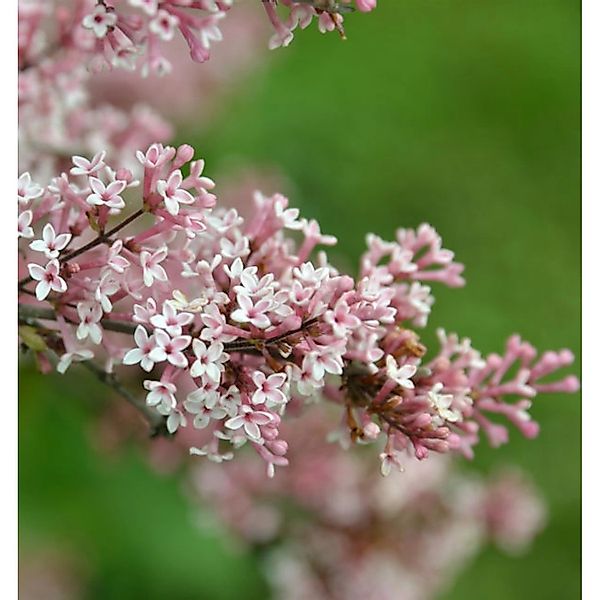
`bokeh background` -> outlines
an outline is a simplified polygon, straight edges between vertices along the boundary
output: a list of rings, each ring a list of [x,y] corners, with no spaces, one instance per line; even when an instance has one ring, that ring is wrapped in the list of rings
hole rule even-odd
[[[469,336],[483,353],[501,350],[506,337],[516,331],[541,349],[571,348],[580,354],[580,8],[575,0],[381,0],[374,14],[347,17],[347,42],[311,29],[300,33],[289,48],[266,54],[257,67],[238,77],[206,119],[185,118],[177,140],[193,143],[207,160],[209,174],[220,182],[242,175],[251,167],[279,178],[292,203],[340,240],[334,258],[352,272],[367,231],[391,238],[396,227],[432,223],[466,268],[467,287],[459,290],[437,289],[429,333],[439,326]],[[106,404],[106,391],[74,368],[68,379],[53,375],[41,378],[25,365],[20,376],[20,511],[21,553],[29,558],[21,573],[24,588],[50,570],[72,589],[73,599],[261,599],[269,597],[257,557],[242,551],[216,528],[208,513],[200,520],[184,498],[177,471],[162,475],[150,466],[142,449],[131,442],[112,455],[97,444],[97,421]],[[476,462],[462,467],[487,472],[496,466],[518,464],[535,480],[548,504],[549,524],[524,557],[514,558],[486,549],[441,597],[445,600],[493,599],[563,599],[580,597],[580,398],[555,395],[539,399],[532,412],[543,428],[537,441],[525,441],[514,431],[510,445],[495,451],[481,445]],[[54,599],[49,583],[36,597]]]

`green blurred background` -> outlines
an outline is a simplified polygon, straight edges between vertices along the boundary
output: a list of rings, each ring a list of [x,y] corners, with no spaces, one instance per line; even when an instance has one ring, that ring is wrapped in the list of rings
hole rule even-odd
[[[580,8],[575,0],[381,0],[374,14],[347,17],[347,42],[312,29],[299,33],[291,47],[273,53],[224,100],[210,124],[178,138],[196,144],[217,182],[249,165],[282,171],[291,182],[284,191],[306,216],[319,219],[323,231],[337,235],[336,261],[353,271],[368,231],[391,239],[396,227],[431,222],[466,268],[467,287],[460,290],[438,289],[429,332],[439,326],[469,336],[482,352],[501,350],[506,337],[516,331],[543,350],[569,347],[580,354]],[[88,583],[82,597],[92,599],[260,599],[268,597],[255,557],[245,555],[209,527],[195,528],[196,517],[182,496],[177,474],[157,475],[134,444],[111,460],[97,450],[90,435],[94,416],[104,403],[104,390],[86,379],[41,378],[23,369],[20,394],[20,508],[21,552],[26,555],[57,547],[74,556]],[[543,428],[533,443],[513,432],[510,446],[493,451],[481,446],[475,463],[464,467],[486,472],[505,463],[521,465],[538,485],[549,505],[549,524],[525,557],[511,558],[491,549],[485,551],[442,597],[446,600],[495,599],[572,599],[580,595],[580,397],[553,395],[539,399],[532,412]]]

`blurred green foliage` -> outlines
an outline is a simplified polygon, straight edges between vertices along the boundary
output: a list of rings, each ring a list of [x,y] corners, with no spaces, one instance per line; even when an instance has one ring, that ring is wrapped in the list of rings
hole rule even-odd
[[[190,129],[180,140],[195,143],[208,163],[208,173],[218,181],[248,164],[278,169],[288,177],[290,201],[340,240],[334,259],[352,271],[370,230],[390,239],[396,227],[432,223],[466,267],[467,288],[459,290],[438,289],[426,342],[431,343],[437,326],[469,336],[482,352],[501,351],[506,337],[516,331],[541,349],[571,348],[580,353],[580,5],[572,0],[383,0],[373,15],[349,15],[346,43],[312,29],[299,34],[291,47],[274,53],[222,105],[209,127]],[[87,432],[91,415],[102,400],[102,389],[53,376],[42,381],[28,371],[21,378],[20,443],[20,511],[22,551],[54,539],[83,555],[91,568],[89,599],[127,598],[214,599],[267,597],[254,558],[236,554],[220,537],[191,525],[192,514],[179,492],[176,476],[157,476],[133,447],[112,463],[92,449]],[[508,447],[492,451],[482,445],[472,468],[486,472],[504,463],[521,465],[539,486],[549,505],[549,525],[526,556],[515,559],[487,549],[444,596],[444,600],[495,599],[566,599],[580,596],[580,397],[548,396],[537,401],[532,415],[543,425],[538,440],[525,442],[515,431]]]

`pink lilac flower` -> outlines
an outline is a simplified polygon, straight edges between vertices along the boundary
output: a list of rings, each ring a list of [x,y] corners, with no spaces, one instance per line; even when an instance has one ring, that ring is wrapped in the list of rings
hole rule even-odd
[[[165,282],[169,279],[168,278],[165,269],[159,264],[164,261],[168,254],[168,249],[164,247],[152,253],[145,250],[140,253],[140,263],[142,267],[144,284],[148,287],[152,286],[155,280]]]
[[[77,339],[84,340],[89,337],[94,344],[100,344],[102,337],[102,328],[99,324],[103,315],[102,308],[97,302],[80,302],[77,306],[77,311],[80,321],[79,325],[76,332]]]
[[[240,323],[249,323],[260,329],[265,329],[272,324],[269,318],[265,313],[272,307],[272,302],[268,298],[264,298],[254,303],[250,297],[242,293],[238,293],[237,298],[238,308],[231,313],[231,318]]]
[[[359,11],[364,12],[369,12],[375,8],[377,4],[377,0],[356,0],[356,5]]]
[[[89,180],[90,187],[93,193],[89,195],[86,199],[89,204],[96,206],[105,206],[112,209],[119,209],[124,208],[125,204],[124,200],[120,195],[126,187],[126,182],[119,180],[113,181],[107,186],[100,180],[95,177],[90,177]]]
[[[105,167],[104,159],[106,155],[106,151],[101,151],[94,155],[92,159],[89,160],[81,156],[73,156],[72,161],[75,166],[70,169],[70,174],[75,175],[83,175],[88,176],[93,175]]]
[[[157,314],[157,308],[155,300],[151,297],[147,299],[145,306],[134,304],[133,309],[133,318],[132,320],[136,323],[145,324],[149,324],[150,320],[153,315]]]
[[[39,252],[43,252],[47,258],[52,259],[57,258],[61,250],[65,248],[71,240],[72,236],[70,233],[64,233],[57,235],[52,225],[48,223],[44,227],[42,231],[42,239],[31,242],[29,246],[32,250]]]
[[[81,24],[87,29],[91,29],[97,38],[101,38],[105,37],[109,30],[114,27],[117,22],[117,16],[112,9],[110,12],[104,4],[97,4],[92,12],[84,17]]]
[[[31,225],[33,217],[33,214],[31,210],[27,210],[20,213],[18,220],[18,237],[21,238],[30,239],[34,237],[35,233]]]
[[[176,401],[175,394],[177,390],[176,386],[172,383],[159,381],[145,380],[144,383],[144,388],[149,391],[146,397],[146,402],[148,406],[153,406],[162,414],[169,415],[176,406]]]
[[[356,328],[360,325],[361,322],[359,318],[351,314],[347,302],[341,301],[336,304],[335,309],[326,312],[324,316],[324,320],[331,325],[335,336],[339,338],[345,338],[347,332]]]
[[[219,521],[250,548],[270,547],[268,574],[273,586],[272,594],[276,599],[307,598],[314,600],[360,600],[365,598],[414,600],[437,597],[455,576],[458,569],[469,564],[474,553],[486,543],[492,542],[507,552],[522,551],[544,524],[544,510],[538,495],[522,474],[496,472],[489,480],[454,468],[451,462],[440,456],[424,463],[405,456],[404,472],[382,477],[365,462],[363,453],[348,453],[325,441],[325,433],[331,425],[317,411],[308,411],[284,430],[289,442],[290,464],[271,482],[266,482],[260,465],[248,454],[242,455],[226,469],[217,464],[198,462],[190,470],[188,482],[200,510],[213,509]],[[282,514],[281,507],[295,505],[292,533],[288,513]],[[203,447],[201,455],[219,451],[214,442]]]
[[[148,372],[152,370],[155,362],[151,357],[152,352],[156,349],[156,342],[154,336],[149,336],[146,330],[142,325],[137,325],[134,335],[134,339],[138,347],[128,351],[123,358],[123,364],[128,365],[140,364],[141,368]]]
[[[432,454],[458,452],[470,457],[482,431],[495,447],[508,440],[508,430],[499,420],[511,421],[526,437],[535,437],[539,427],[530,415],[538,393],[576,391],[579,382],[571,376],[555,379],[551,374],[574,361],[568,350],[540,355],[517,336],[510,337],[504,353],[482,358],[468,340],[440,332],[440,351],[434,353],[423,345],[412,327],[425,325],[433,300],[430,286],[419,281],[460,286],[462,268],[431,226],[399,230],[393,243],[369,235],[358,280],[339,272],[316,246],[335,242],[316,223],[300,217],[283,196],[256,196],[253,216],[247,221],[235,210],[218,207],[205,189],[199,189],[199,170],[184,180],[178,175],[193,159],[193,150],[185,144],[177,148],[156,143],[138,155],[143,171],[138,189],[132,172],[125,166],[115,168],[102,156],[74,161],[83,172],[102,164],[102,175],[132,188],[132,201],[143,208],[114,223],[110,237],[99,233],[101,219],[115,209],[107,207],[90,208],[85,182],[96,178],[85,172],[56,176],[24,212],[23,231],[34,221],[44,228],[39,250],[58,254],[45,268],[30,261],[35,250],[22,241],[20,254],[31,275],[19,280],[19,292],[31,303],[30,283],[35,282],[37,299],[44,300],[52,290],[62,292],[51,298],[58,325],[40,331],[54,349],[61,341],[66,350],[63,365],[78,356],[70,337],[96,345],[108,371],[115,364],[155,371],[160,381],[145,383],[151,408],[164,417],[167,431],[180,433],[190,414],[217,442],[199,443],[203,453],[217,460],[247,443],[264,462],[269,476],[288,463],[286,442],[279,431],[286,418],[317,398],[342,408],[335,438],[346,447],[355,444],[385,445],[381,466],[386,473],[404,454],[423,460]],[[165,208],[165,196],[175,196],[183,187],[193,200],[175,214]],[[72,250],[62,262],[56,231],[69,231]],[[187,404],[177,407],[174,382],[189,394]],[[299,241],[287,237],[286,229],[296,230]]]
[[[195,198],[186,190],[180,188],[183,178],[180,170],[173,171],[167,180],[161,180],[157,182],[157,191],[162,197],[169,213],[176,216],[179,212],[179,204],[192,204]]]
[[[212,419],[218,421],[225,418],[228,414],[226,410],[219,402],[219,395],[215,392],[206,394],[202,389],[199,397],[194,393],[190,394],[184,403],[184,407],[190,414],[195,415],[193,421],[193,427],[197,429],[205,429],[210,423]]]
[[[224,345],[220,342],[214,342],[207,347],[201,340],[193,339],[193,351],[196,358],[190,369],[190,375],[195,378],[204,376],[216,382],[220,381],[224,363],[229,359],[229,355],[224,352]]]
[[[162,41],[169,41],[173,39],[175,35],[175,32],[179,23],[179,19],[162,8],[150,22],[149,26],[149,30],[158,36]]]
[[[225,422],[225,426],[230,429],[235,430],[243,428],[245,433],[248,438],[254,441],[259,441],[261,438],[261,432],[260,427],[270,424],[273,420],[273,415],[267,412],[258,410],[253,410],[249,405],[242,405],[240,408],[240,414],[231,418]]]
[[[252,404],[259,404],[279,405],[285,403],[287,399],[281,388],[286,384],[286,375],[283,373],[275,373],[266,377],[264,373],[260,371],[255,371],[252,376],[252,380],[256,386],[256,390],[252,396]]]
[[[43,188],[32,181],[31,176],[29,172],[25,172],[18,178],[18,189],[17,191],[19,204],[27,205],[32,200],[40,197],[43,193]]]
[[[33,279],[39,282],[36,287],[35,293],[38,301],[44,300],[52,290],[58,293],[64,293],[67,289],[67,285],[64,279],[59,275],[60,269],[59,262],[55,259],[49,261],[44,268],[36,264],[29,264],[28,267],[30,275]]]
[[[191,336],[187,335],[177,336],[172,338],[164,331],[160,329],[156,329],[154,335],[156,346],[149,354],[150,359],[155,362],[167,361],[175,367],[184,368],[188,366],[188,361],[182,351],[190,344],[192,340]]]
[[[171,337],[181,335],[183,327],[189,325],[193,319],[193,315],[186,312],[180,312],[178,313],[173,302],[167,301],[163,303],[163,313],[150,316],[150,323],[155,327],[165,330]]]
[[[416,366],[411,364],[406,364],[400,367],[398,365],[396,361],[392,355],[388,355],[386,358],[386,373],[389,378],[394,381],[400,386],[407,389],[414,389],[414,384],[411,378],[413,377],[417,370]]]

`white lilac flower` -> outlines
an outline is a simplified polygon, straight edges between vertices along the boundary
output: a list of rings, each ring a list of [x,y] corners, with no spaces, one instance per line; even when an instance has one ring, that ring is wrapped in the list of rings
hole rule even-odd
[[[156,346],[149,354],[149,358],[155,362],[160,362],[167,361],[175,367],[184,368],[188,366],[188,361],[183,352],[189,345],[192,339],[189,335],[176,336],[172,338],[164,331],[160,329],[156,329],[154,335]]]
[[[35,234],[33,229],[31,225],[33,217],[33,214],[31,210],[26,210],[21,213],[18,218],[18,237],[21,238],[29,239],[33,238]]]
[[[57,365],[57,371],[63,375],[73,362],[80,362],[92,359],[94,355],[92,351],[87,349],[80,349],[65,353],[61,356]]]
[[[150,318],[150,323],[155,327],[165,330],[171,337],[181,335],[183,327],[190,324],[193,319],[193,315],[186,312],[182,312],[178,313],[173,302],[167,301],[163,303],[163,313],[155,315]]]
[[[255,371],[251,377],[256,387],[256,391],[252,394],[252,404],[259,404],[279,405],[284,404],[287,400],[286,396],[282,390],[285,385],[287,379],[285,373],[275,373],[266,377],[262,371]]]
[[[108,313],[112,311],[112,304],[110,297],[120,289],[119,283],[114,278],[109,271],[103,272],[103,274],[96,288],[94,298],[95,296],[96,301],[100,303],[104,312]]]
[[[28,269],[31,277],[38,282],[35,292],[37,300],[41,301],[45,299],[52,290],[58,293],[64,293],[67,289],[67,285],[64,279],[59,275],[60,269],[59,261],[53,259],[44,267],[33,263],[28,265]]]
[[[150,372],[154,366],[154,361],[151,357],[151,353],[156,347],[156,342],[153,336],[149,336],[144,326],[138,325],[134,334],[134,339],[138,347],[128,351],[123,358],[123,364],[128,365],[139,364],[145,371]]]
[[[214,342],[207,347],[200,339],[193,339],[193,351],[196,358],[190,369],[190,375],[195,378],[198,377],[205,377],[216,382],[220,382],[221,374],[224,369],[223,364],[229,360],[229,355],[224,352],[224,345],[220,342]]]
[[[461,420],[462,416],[460,412],[452,409],[453,399],[453,395],[449,394],[443,394],[439,393],[443,388],[443,384],[437,382],[428,393],[427,395],[431,405],[437,414],[435,416],[433,420],[434,425],[440,426],[447,422],[453,423]]]
[[[151,20],[149,24],[149,30],[158,36],[162,41],[169,41],[173,39],[176,30],[179,23],[179,19],[167,11],[160,9],[153,20]]]
[[[238,293],[237,298],[238,308],[231,313],[231,318],[240,323],[249,323],[260,329],[267,329],[271,324],[269,317],[265,314],[272,306],[271,300],[267,298],[262,298],[255,303],[250,297],[242,293]]]
[[[144,380],[144,387],[149,391],[146,397],[146,402],[148,406],[153,406],[160,414],[169,415],[175,408],[177,403],[175,398],[176,386],[169,382],[154,381],[150,380]]]
[[[392,355],[388,354],[386,357],[386,373],[389,379],[393,380],[401,387],[408,389],[414,389],[414,384],[411,379],[417,371],[417,366],[410,364],[406,364],[401,367],[399,367],[395,359]]]
[[[80,156],[73,156],[72,161],[75,166],[70,169],[70,173],[73,175],[84,175],[88,176],[96,174],[99,171],[105,166],[104,159],[106,155],[106,151],[102,151],[93,156],[92,161]]]
[[[84,17],[82,21],[82,26],[87,29],[91,30],[97,38],[104,38],[110,29],[114,27],[117,22],[117,16],[112,8],[110,12],[104,4],[97,4],[92,12]]]
[[[111,209],[121,209],[125,207],[125,203],[121,195],[126,186],[126,182],[121,180],[114,181],[106,185],[99,179],[95,177],[90,177],[89,180],[90,187],[93,193],[87,196],[86,201],[89,205],[107,207]]]
[[[386,477],[391,473],[393,467],[401,471],[405,471],[400,461],[401,453],[395,450],[387,450],[379,455],[381,463],[380,467],[380,471],[383,476]]]
[[[39,252],[43,252],[48,259],[52,259],[57,258],[59,254],[69,243],[72,237],[71,233],[64,233],[56,235],[54,227],[49,223],[44,226],[42,233],[42,239],[31,242],[28,246],[33,250]]]
[[[169,433],[173,434],[181,427],[187,427],[187,421],[186,416],[180,410],[175,410],[169,414],[166,422],[166,426]]]
[[[194,197],[186,190],[180,188],[183,178],[180,169],[172,172],[167,180],[159,180],[156,185],[158,193],[162,196],[167,210],[170,214],[175,215],[179,214],[179,204],[194,204]]]
[[[250,440],[257,441],[261,440],[261,435],[260,426],[268,425],[273,421],[273,417],[270,413],[263,411],[256,411],[247,405],[240,406],[240,413],[236,416],[231,418],[225,422],[225,426],[232,430],[237,430],[243,428],[246,435]]]
[[[140,253],[140,263],[142,267],[144,284],[148,287],[152,286],[155,280],[165,282],[168,280],[166,272],[160,263],[165,260],[168,254],[168,249],[163,247],[152,253],[148,251],[144,250]]]
[[[184,404],[185,409],[190,413],[194,415],[193,426],[197,429],[204,429],[209,425],[211,420],[221,420],[228,416],[228,412],[220,403],[220,395],[216,392],[207,393],[203,390],[199,389],[189,394]]]
[[[102,308],[97,302],[92,302],[88,301],[78,303],[77,308],[78,315],[80,319],[80,323],[75,334],[79,340],[84,340],[89,337],[94,344],[99,344],[102,339],[102,329],[99,323],[103,315]]]
[[[17,192],[19,204],[27,205],[29,201],[40,197],[43,193],[43,188],[32,181],[31,176],[29,172],[25,172],[19,177],[17,187],[18,188]]]
[[[123,274],[128,267],[130,266],[130,262],[124,257],[120,254],[123,248],[123,240],[116,240],[110,247],[108,256],[107,261],[107,265],[114,271],[118,274]]]

